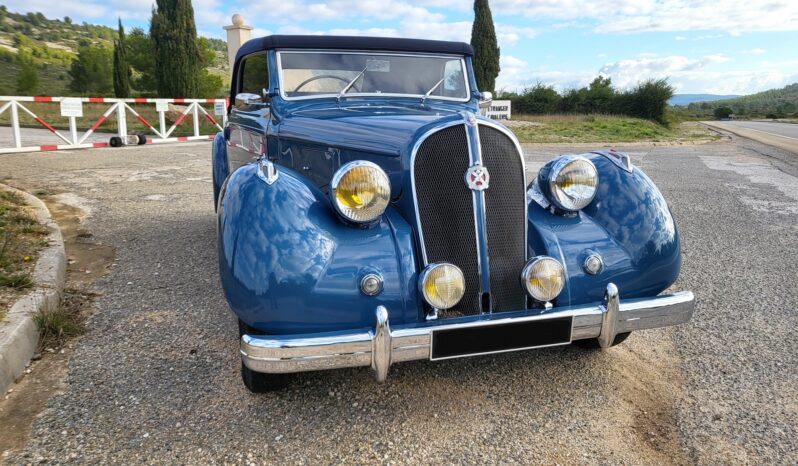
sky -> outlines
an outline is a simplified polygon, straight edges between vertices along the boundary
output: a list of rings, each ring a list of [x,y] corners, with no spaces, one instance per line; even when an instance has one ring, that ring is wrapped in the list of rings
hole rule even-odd
[[[496,89],[519,90],[540,82],[561,90],[585,85],[598,75],[609,76],[617,87],[626,88],[646,78],[667,78],[679,93],[749,94],[798,82],[798,0],[490,0],[501,54],[501,70]],[[474,7],[469,0],[370,1],[366,0],[193,0],[197,27],[202,36],[225,38],[222,26],[229,24],[232,13],[241,13],[256,36],[272,34],[331,34],[393,36],[448,40],[469,41]],[[147,28],[153,0],[5,0],[9,11],[39,11],[51,18],[69,16],[75,21],[115,26],[118,16],[127,27],[137,26]]]

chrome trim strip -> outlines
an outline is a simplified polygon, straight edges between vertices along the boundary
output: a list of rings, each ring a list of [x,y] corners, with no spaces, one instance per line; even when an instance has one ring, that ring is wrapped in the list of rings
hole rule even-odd
[[[368,331],[316,335],[282,336],[241,336],[240,351],[244,364],[252,370],[267,373],[287,373],[350,367],[370,366],[375,370],[378,380],[384,380],[392,363],[431,358],[433,331],[518,323],[566,317],[572,317],[571,340],[598,338],[602,346],[612,342],[618,333],[676,325],[689,321],[693,315],[695,303],[693,293],[688,291],[674,294],[620,302],[618,288],[609,283],[605,303],[575,308],[564,308],[543,314],[538,310],[528,310],[521,316],[493,318],[495,314],[486,319],[465,322],[390,330],[386,307],[378,306],[375,311],[375,327]]]
[[[465,60],[462,55],[440,54],[406,53],[392,53],[389,51],[359,50],[316,49],[312,50],[306,49],[276,49],[276,58],[278,70],[278,88],[280,92],[280,97],[286,101],[297,101],[315,99],[336,97],[337,93],[298,97],[287,97],[285,94],[281,54],[285,52],[306,54],[315,53],[338,54],[354,54],[387,55],[403,57],[450,58],[458,58],[461,64],[465,83],[465,98],[459,98],[440,96],[429,96],[428,99],[464,103],[471,101],[472,97]],[[357,94],[346,94],[347,97],[374,97],[378,98],[387,97],[394,97],[420,99],[424,95],[410,94],[368,93],[359,93]]]
[[[485,190],[476,191],[472,189],[472,205],[474,216],[475,238],[476,242],[478,278],[481,287],[480,300],[480,313],[486,313],[486,309],[482,309],[482,293],[490,293],[490,279],[485,210]],[[469,151],[469,167],[477,164],[482,165],[481,143],[475,114],[468,112],[462,112],[465,122],[465,129]],[[487,314],[493,311],[489,308]],[[472,141],[472,132],[475,136]]]

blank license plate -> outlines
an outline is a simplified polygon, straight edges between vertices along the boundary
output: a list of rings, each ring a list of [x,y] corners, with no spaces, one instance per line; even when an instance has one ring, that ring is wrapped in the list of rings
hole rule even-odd
[[[443,359],[511,351],[571,343],[572,317],[565,317],[504,324],[490,325],[438,330],[433,330],[432,337],[432,360]]]

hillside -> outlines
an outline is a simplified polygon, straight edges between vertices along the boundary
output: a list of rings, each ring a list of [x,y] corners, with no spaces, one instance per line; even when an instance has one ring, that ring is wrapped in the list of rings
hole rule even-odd
[[[737,95],[726,95],[704,94],[675,94],[672,98],[668,100],[668,104],[674,106],[685,106],[695,102],[706,102],[740,97]]]
[[[117,36],[117,29],[104,26],[85,23],[75,24],[68,16],[61,19],[48,19],[41,13],[21,14],[7,11],[6,6],[0,5],[0,65],[3,71],[0,75],[0,95],[16,95],[16,83],[19,66],[17,62],[18,50],[22,47],[30,50],[39,73],[39,94],[56,95],[68,95],[69,76],[68,72],[72,62],[76,58],[79,47],[85,46],[111,48]],[[219,39],[202,38],[203,43],[214,52],[208,66],[209,73],[221,76],[227,86],[229,71],[226,42]],[[129,35],[134,30],[126,27],[126,31]]]
[[[686,109],[677,109],[677,113],[680,111],[690,117],[703,118],[711,116],[715,108],[722,107],[729,107],[737,117],[748,118],[788,118],[798,116],[798,82],[779,89],[774,89],[754,94],[729,99],[725,99],[708,102],[692,103],[688,105]]]

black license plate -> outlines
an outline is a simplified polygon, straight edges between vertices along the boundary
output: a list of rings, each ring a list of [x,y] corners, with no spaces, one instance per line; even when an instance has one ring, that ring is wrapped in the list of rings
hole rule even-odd
[[[572,317],[565,317],[521,322],[437,330],[432,331],[432,347],[431,360],[443,359],[519,350],[570,343],[571,339]]]

